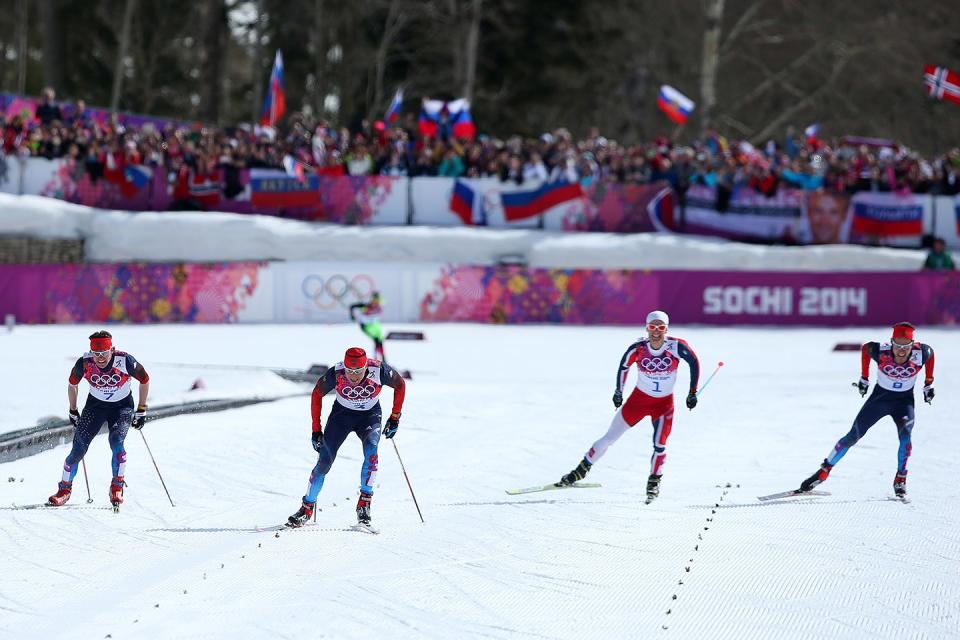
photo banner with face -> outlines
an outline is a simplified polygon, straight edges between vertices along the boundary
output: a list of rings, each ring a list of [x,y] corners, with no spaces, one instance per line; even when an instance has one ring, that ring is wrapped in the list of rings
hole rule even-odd
[[[803,202],[799,240],[804,244],[847,244],[850,239],[851,222],[850,217],[850,197],[844,194],[813,191],[806,193]]]

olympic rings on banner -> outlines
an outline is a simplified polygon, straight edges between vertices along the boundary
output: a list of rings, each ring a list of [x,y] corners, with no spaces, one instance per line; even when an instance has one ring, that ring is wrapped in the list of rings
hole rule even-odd
[[[640,361],[640,366],[647,371],[653,372],[656,371],[667,371],[673,363],[673,359],[669,356],[665,356],[663,357],[656,357],[652,358],[646,357]]]
[[[104,386],[117,386],[121,381],[123,377],[115,373],[111,375],[107,375],[93,374],[90,378],[90,382],[94,385],[99,387]]]
[[[885,365],[882,370],[885,374],[893,378],[904,379],[912,377],[917,374],[918,369],[912,366],[906,367],[890,365]]]
[[[350,278],[340,274],[336,274],[326,277],[315,274],[305,276],[301,284],[301,291],[305,298],[311,301],[318,309],[332,309],[338,306],[348,308],[353,303],[367,299],[376,288],[372,277],[365,274],[359,274]]]

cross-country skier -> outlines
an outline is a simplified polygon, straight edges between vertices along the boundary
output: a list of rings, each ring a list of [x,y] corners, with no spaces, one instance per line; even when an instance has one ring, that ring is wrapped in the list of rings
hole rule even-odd
[[[356,509],[359,524],[370,525],[373,487],[378,465],[378,448],[381,432],[381,409],[379,398],[383,385],[393,387],[392,411],[382,430],[383,436],[390,440],[397,433],[405,392],[405,383],[401,375],[384,362],[368,358],[364,350],[356,346],[347,350],[343,361],[328,369],[326,373],[317,383],[312,393],[312,445],[318,454],[318,460],[310,475],[306,495],[302,496],[302,507],[287,520],[290,526],[300,526],[312,518],[318,495],[340,447],[349,433],[354,432],[362,442],[364,453],[360,479],[360,495]],[[336,401],[329,415],[325,430],[321,426],[322,397],[331,391],[336,391]]]
[[[91,442],[105,422],[108,426],[110,447],[112,451],[112,480],[109,493],[110,502],[116,507],[122,502],[126,456],[124,441],[130,426],[140,430],[145,423],[147,407],[146,402],[149,391],[149,377],[143,366],[130,354],[114,349],[111,334],[106,331],[98,331],[90,336],[90,350],[77,360],[70,373],[68,386],[69,418],[75,428],[72,448],[65,461],[59,490],[47,500],[52,506],[61,506],[70,499],[74,478]],[[78,385],[84,379],[89,383],[89,393],[81,414],[77,411]],[[138,405],[134,412],[131,377],[138,380]]]
[[[923,399],[930,404],[935,394],[932,385],[934,378],[934,353],[931,346],[914,341],[915,326],[905,321],[894,325],[891,340],[885,343],[867,342],[861,348],[861,378],[855,385],[863,397],[869,391],[869,369],[871,360],[877,363],[877,384],[857,415],[849,432],[838,441],[830,454],[816,472],[801,483],[800,492],[807,492],[826,480],[836,463],[883,417],[890,416],[896,424],[899,440],[896,472],[893,485],[896,496],[905,500],[906,489],[907,463],[912,450],[911,433],[914,426],[915,410],[913,390],[919,373],[924,370]]]
[[[360,302],[352,304],[349,309],[351,320],[358,322],[362,331],[374,341],[375,355],[380,361],[385,361],[383,345],[383,333],[380,321],[383,311],[381,297],[378,291],[373,291],[369,302]]]
[[[613,404],[618,409],[606,434],[594,443],[577,467],[562,477],[556,486],[569,486],[585,477],[594,464],[619,437],[645,417],[650,416],[653,427],[653,450],[647,487],[647,502],[655,499],[659,494],[662,471],[666,456],[666,443],[671,431],[674,414],[673,392],[680,360],[686,361],[690,369],[690,386],[686,401],[687,408],[692,410],[697,404],[697,387],[699,376],[699,362],[691,347],[682,339],[666,336],[669,320],[667,313],[657,310],[647,316],[647,338],[641,339],[630,346],[622,357],[617,373]],[[623,388],[630,367],[635,364],[638,369],[636,387],[623,405]]]

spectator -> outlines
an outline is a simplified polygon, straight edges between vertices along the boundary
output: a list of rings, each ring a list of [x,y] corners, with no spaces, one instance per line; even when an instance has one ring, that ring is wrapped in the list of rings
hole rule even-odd
[[[946,251],[946,246],[945,241],[941,238],[934,238],[931,250],[927,257],[923,267],[926,270],[955,270],[955,264],[951,254]]]
[[[454,148],[450,148],[443,154],[443,158],[437,170],[437,175],[443,177],[460,177],[464,172],[464,164]]]
[[[42,126],[48,126],[57,121],[64,121],[60,107],[54,101],[55,93],[52,88],[48,87],[43,90],[41,102],[37,106],[35,112],[35,116]]]

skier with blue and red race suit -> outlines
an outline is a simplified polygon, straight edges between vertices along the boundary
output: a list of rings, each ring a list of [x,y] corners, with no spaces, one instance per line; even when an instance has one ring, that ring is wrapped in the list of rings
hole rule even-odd
[[[363,462],[361,467],[360,494],[356,508],[358,524],[370,526],[371,520],[371,503],[375,478],[378,466],[378,449],[382,416],[379,397],[384,386],[393,387],[393,401],[391,413],[381,433],[387,439],[393,438],[398,429],[405,392],[405,383],[401,375],[386,363],[368,357],[362,348],[352,347],[346,351],[343,361],[328,369],[316,384],[311,397],[312,430],[311,441],[314,449],[318,454],[318,460],[310,475],[307,490],[299,510],[288,518],[288,526],[299,527],[306,523],[313,515],[319,493],[340,447],[351,432],[360,438],[363,448]],[[325,428],[321,425],[322,397],[335,390],[336,398]]]
[[[859,440],[883,417],[890,416],[896,425],[899,441],[896,472],[893,485],[896,498],[906,499],[907,464],[912,451],[911,435],[915,420],[914,388],[920,372],[924,372],[923,400],[929,404],[935,396],[933,385],[935,360],[933,350],[929,345],[914,341],[915,327],[906,321],[894,325],[890,342],[867,342],[861,346],[861,379],[855,384],[862,397],[869,391],[869,372],[871,360],[877,364],[877,384],[857,415],[849,432],[841,438],[816,472],[801,483],[799,492],[808,492],[826,480],[834,467]]]
[[[606,434],[594,443],[576,468],[563,476],[554,486],[561,487],[570,486],[583,479],[606,450],[630,428],[649,416],[653,426],[653,449],[646,491],[648,503],[659,495],[662,471],[666,458],[666,444],[672,429],[674,414],[673,392],[680,361],[685,361],[690,369],[690,386],[686,401],[687,408],[692,410],[697,404],[697,388],[699,377],[699,362],[692,348],[682,339],[666,336],[670,319],[665,312],[657,310],[647,315],[647,336],[630,345],[622,357],[618,368],[613,403],[617,410]],[[624,405],[623,390],[630,367],[635,364],[638,369],[636,386]]]
[[[141,429],[145,423],[147,407],[146,402],[149,391],[149,376],[144,368],[131,354],[115,350],[110,332],[98,331],[90,336],[90,350],[77,360],[70,373],[68,386],[69,418],[74,428],[72,448],[65,461],[57,493],[49,497],[48,502],[51,506],[61,506],[71,498],[72,485],[80,464],[92,441],[104,423],[108,426],[111,451],[112,478],[109,494],[110,501],[116,509],[123,501],[124,476],[126,459],[124,443],[129,427]],[[83,379],[89,383],[89,393],[81,414],[77,409],[79,384]],[[134,411],[131,384],[133,378],[139,382],[137,407]]]

